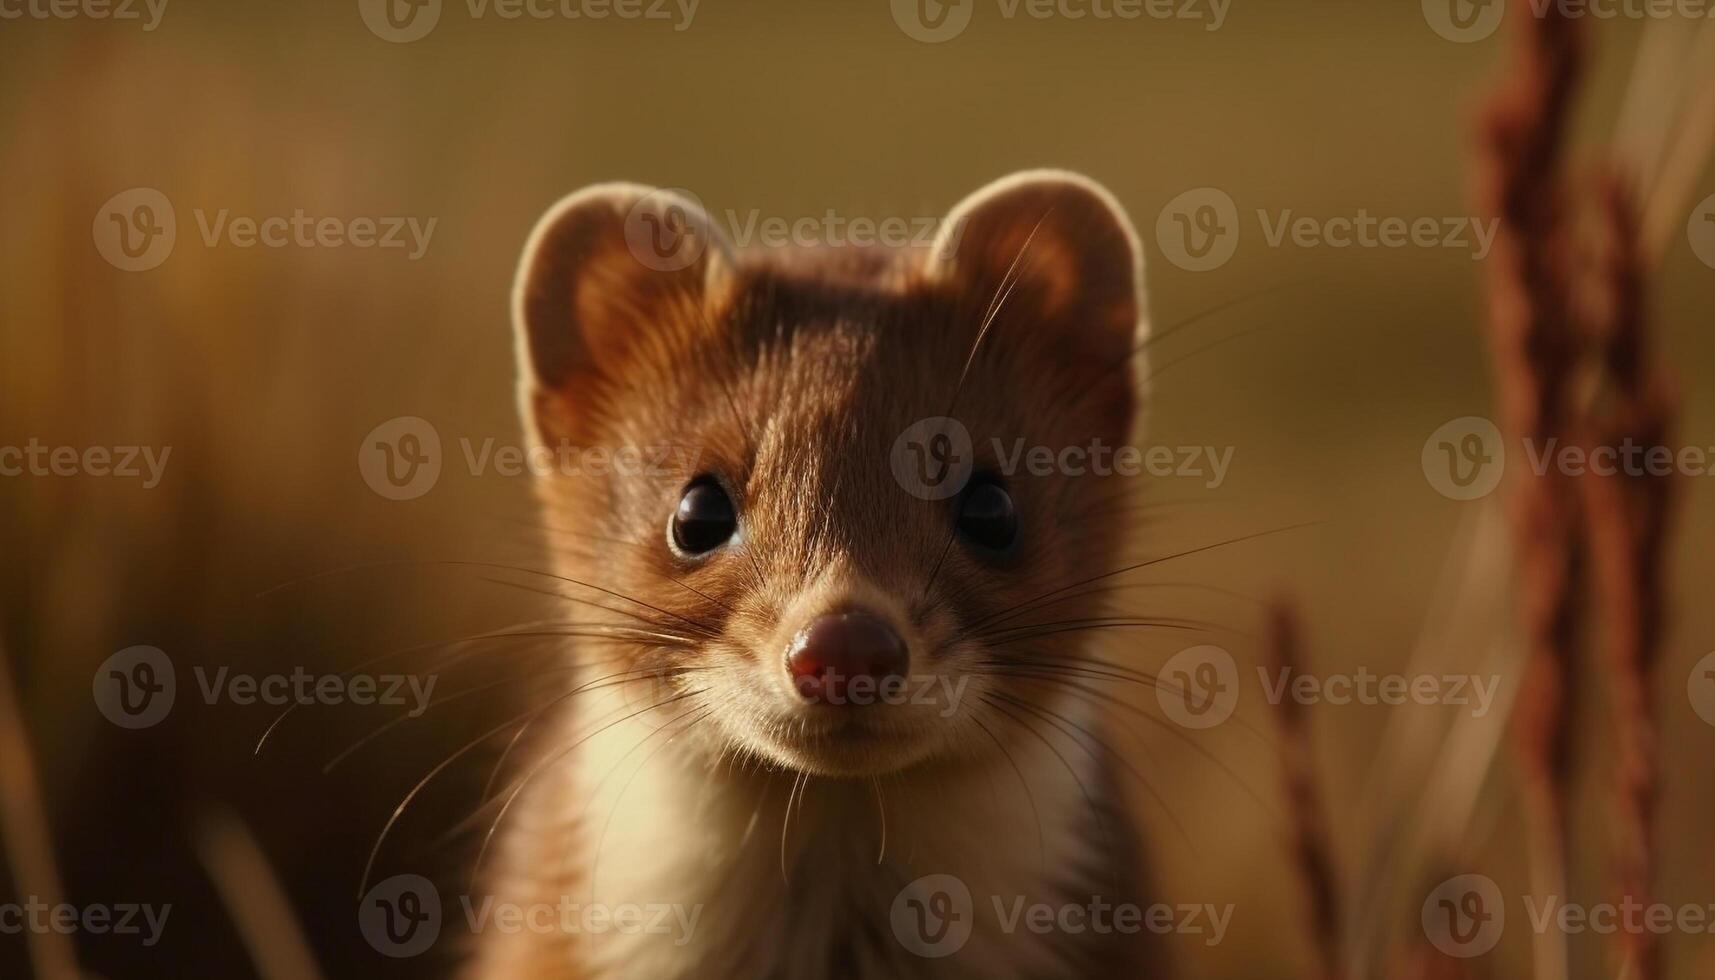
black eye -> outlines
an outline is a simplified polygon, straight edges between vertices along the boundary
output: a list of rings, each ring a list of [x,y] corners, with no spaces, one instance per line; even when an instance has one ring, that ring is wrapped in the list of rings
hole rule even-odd
[[[691,555],[700,555],[725,543],[736,531],[736,512],[731,500],[716,482],[705,478],[692,483],[685,490],[672,519],[671,532],[673,541],[680,550]]]
[[[968,540],[984,548],[1002,550],[1010,546],[1017,534],[1018,518],[1011,496],[997,483],[980,481],[972,484],[966,491],[961,501],[958,519],[958,531]]]

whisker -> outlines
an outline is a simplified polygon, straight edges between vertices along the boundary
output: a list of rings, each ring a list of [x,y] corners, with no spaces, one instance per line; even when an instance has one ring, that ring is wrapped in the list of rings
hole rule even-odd
[[[438,560],[425,564],[487,568],[532,575],[582,587],[631,603],[681,622],[707,637],[717,636],[717,631],[709,625],[617,591],[559,574],[521,566],[508,565],[504,563],[470,560]]]
[[[1073,662],[1065,658],[1045,657],[1037,659],[1010,657],[1008,659],[983,665],[982,669],[1023,667],[1060,674],[1074,674],[1087,678],[1099,678],[1137,684],[1152,690],[1162,690],[1182,698],[1189,698],[1189,693],[1184,686],[1173,681],[1107,661],[1093,658],[1086,662]],[[1267,744],[1270,738],[1243,717],[1235,716],[1230,721]],[[1176,725],[1168,730],[1183,738],[1189,737]],[[1152,716],[1146,716],[1163,725],[1169,724]]]
[[[705,693],[705,688],[680,693],[661,701],[651,703],[595,730],[582,736],[543,759],[534,767],[512,788],[496,815],[482,843],[472,875],[473,879],[480,876],[482,862],[497,830],[512,806],[533,780],[550,765],[557,763],[579,746],[627,720],[687,698]]]
[[[1032,813],[1037,832],[1037,840],[1040,866],[1047,866],[1044,826],[1034,796],[1030,789],[1028,780],[1007,747],[979,717],[974,713],[969,716],[971,721],[992,741],[1018,779]]]
[[[1130,365],[1136,357],[1193,325],[1226,311],[1284,291],[1328,279],[1326,274],[1317,274],[1280,282],[1249,293],[1228,299],[1189,315],[1146,338],[1123,357],[1100,369],[1094,376],[1082,380],[1076,390],[1069,391],[1051,421],[1057,422],[1102,388],[1095,382]],[[1239,332],[1198,349],[1178,359],[1174,363],[1241,337],[1254,335],[1274,323]],[[1155,370],[1138,381],[1140,387],[1146,385],[1162,372]]]
[[[1170,721],[1154,716],[1135,704],[1065,678],[1051,675],[1016,672],[996,672],[1003,676],[1011,676],[1043,683],[1051,683],[1079,691],[1090,698],[1120,709],[1160,728],[1180,741],[1224,774],[1257,805],[1260,810],[1273,816],[1279,816],[1261,794],[1233,769],[1192,738],[1189,733]],[[1131,765],[1122,758],[1122,764]]]
[[[1121,574],[1238,544],[1245,543],[1278,534],[1320,525],[1322,521],[1309,521],[1240,536],[1131,564],[1054,589],[1018,604],[1010,609],[984,616],[967,627],[967,632],[992,623],[1003,622],[1033,608],[1039,602],[1079,587],[1108,579]]]
[[[968,353],[944,415],[951,417],[975,359],[1000,310],[1021,278],[1016,276],[1019,267],[1042,225],[1052,213],[1051,207],[1039,219],[1028,235],[1006,271],[987,310],[983,321]]]
[[[1116,851],[1107,823],[1089,790],[1070,762],[1056,746],[1034,726],[1014,715],[988,694],[984,694],[979,697],[994,710],[1013,721],[1043,744],[1060,762],[1079,790],[1104,837],[1107,837],[1107,846],[1111,857]],[[1089,748],[1078,743],[1087,753]]]
[[[567,629],[507,629],[403,647],[367,659],[341,672],[337,676],[345,678],[365,669],[399,657],[435,649],[498,640],[555,638],[559,637],[637,642],[644,639],[656,644],[693,646],[695,642],[688,638],[666,633],[649,633],[621,624],[585,623],[569,622],[560,624],[550,620],[526,625],[537,626],[564,625]],[[294,700],[278,714],[262,733],[253,749],[253,755],[258,755],[279,726],[304,703]],[[476,651],[451,658],[441,665],[441,670],[455,665]],[[602,629],[629,631],[620,633],[598,632]]]
[[[951,417],[978,353],[1001,309],[1022,277],[1015,274],[1042,225],[1052,213],[1052,207],[1040,217],[1027,236],[1005,273],[970,349],[943,416]],[[956,527],[950,531],[925,583],[922,594],[926,598],[935,582],[957,535]]]
[[[480,581],[563,601],[602,610],[659,628],[664,628],[665,625],[630,611],[590,600],[568,595],[558,590],[533,586],[493,576],[482,575],[477,577]]]
[[[522,725],[512,736],[498,758],[478,798],[482,800],[488,799],[507,762],[516,748],[521,742],[528,729],[528,725]]]
[[[494,736],[516,724],[525,723],[565,702],[588,688],[582,685],[556,697],[539,707],[500,724],[469,741],[432,769],[414,785],[387,820],[367,859],[358,890],[359,898],[365,892],[376,861],[388,835],[417,796],[440,774],[461,758]]]
[[[622,786],[605,820],[595,848],[589,871],[589,877],[593,894],[606,839],[613,820],[619,811],[626,793],[635,779],[655,756],[681,735],[693,728],[713,710],[713,706],[694,703],[682,712],[673,716],[647,734],[618,759],[591,791],[584,809],[579,815],[579,823],[609,779],[632,754],[670,726],[689,718],[689,723],[671,735],[645,757],[637,769],[633,771]]]
[[[880,841],[878,855],[876,861],[877,867],[884,863],[887,849],[887,821],[885,803],[883,791],[879,781],[876,777],[872,776],[870,782],[876,800],[880,825]]]
[[[1086,739],[1124,767],[1156,802],[1194,856],[1197,850],[1181,820],[1151,783],[1127,760],[1108,743],[1084,726],[1070,720],[1063,714],[999,692],[993,692],[992,696],[1006,701],[1041,718],[1068,735],[1076,744]],[[1098,763],[1102,757],[1087,745],[1080,745]]]
[[[807,771],[800,771],[794,780],[792,790],[788,797],[783,817],[782,829],[780,841],[780,869],[783,883],[789,883],[787,860],[789,831],[792,819],[795,798],[797,799],[802,787],[806,786],[809,775]]]
[[[494,569],[546,578],[590,589],[640,606],[683,623],[708,636],[715,636],[715,631],[708,625],[610,589],[555,573],[529,567],[498,562],[464,559],[397,559],[384,561],[352,564],[322,571],[283,582],[257,593],[255,598],[264,598],[287,588],[299,586],[324,578],[387,567],[462,567]]]
[[[1055,621],[1025,624],[973,635],[968,638],[993,645],[1065,633],[1109,629],[1143,628],[1203,632],[1239,632],[1207,621],[1180,619],[1136,619],[1124,617],[1091,617],[1083,619]]]
[[[460,690],[438,700],[431,701],[422,713],[416,716],[408,714],[392,719],[372,730],[324,765],[322,772],[328,774],[366,745],[390,731],[418,717],[422,717],[435,707],[507,686],[539,680],[546,676],[575,672],[583,669],[583,665],[573,665],[536,671]],[[657,667],[635,669],[607,675],[598,680],[614,680],[633,674],[639,675],[626,680],[646,679],[658,674]],[[701,668],[688,667],[676,672],[673,676],[694,671]],[[525,725],[513,738],[518,738],[528,729]]]
[[[1104,586],[1069,594],[1035,606],[1035,612],[1061,603],[1099,595],[1135,589],[1157,588],[1162,589],[1180,589],[1213,593],[1261,606],[1265,604],[1260,598],[1238,591],[1201,583],[1187,582],[1135,582]]]
[[[586,538],[607,543],[622,545],[649,553],[653,553],[655,549],[651,544],[640,541],[614,538],[559,528],[544,524],[535,526],[551,533]],[[650,574],[673,584],[731,613],[735,611],[731,606],[721,600],[702,591],[676,577],[652,570],[648,570]]]

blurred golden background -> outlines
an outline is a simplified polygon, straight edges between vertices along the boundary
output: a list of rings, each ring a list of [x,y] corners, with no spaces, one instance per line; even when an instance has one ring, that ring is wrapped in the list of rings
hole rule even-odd
[[[1471,215],[1475,107],[1507,52],[1501,36],[1462,45],[1437,35],[1416,3],[1233,4],[1224,22],[1003,17],[987,3],[958,38],[931,44],[909,37],[886,2],[701,2],[689,24],[645,19],[506,19],[449,1],[427,37],[394,44],[366,26],[358,3],[169,2],[157,26],[84,17],[0,19],[0,445],[171,447],[158,487],[119,477],[0,476],[0,618],[68,900],[172,902],[174,915],[158,947],[82,936],[76,949],[86,971],[111,977],[252,975],[210,838],[267,860],[325,976],[445,976],[453,949],[414,962],[384,960],[358,934],[353,893],[368,849],[394,805],[430,766],[497,715],[494,701],[450,707],[386,734],[325,776],[321,766],[380,720],[358,708],[297,711],[258,755],[252,749],[277,712],[263,705],[198,704],[191,667],[336,672],[377,654],[535,618],[543,605],[443,559],[542,565],[526,478],[468,472],[458,440],[519,442],[507,292],[523,238],[544,207],[582,184],[620,179],[691,189],[718,215],[897,217],[937,216],[982,183],[1021,167],[1064,166],[1103,181],[1128,209],[1147,247],[1153,318],[1161,329],[1213,309],[1160,343],[1152,440],[1234,448],[1231,476],[1213,492],[1192,481],[1161,490],[1178,504],[1139,547],[1162,553],[1308,520],[1319,525],[1196,557],[1160,577],[1298,601],[1316,670],[1404,671],[1423,643],[1434,663],[1475,670],[1512,631],[1503,586],[1471,574],[1471,555],[1506,539],[1491,503],[1458,503],[1435,492],[1419,463],[1424,441],[1448,419],[1495,414],[1485,345],[1483,268],[1461,249],[1343,249],[1270,243],[1256,215],[1451,217]],[[1236,779],[1164,732],[1148,733],[1148,770],[1190,839],[1144,804],[1166,894],[1238,907],[1226,942],[1177,941],[1185,977],[1310,976],[1310,952],[1280,809],[1267,708],[1251,683],[1237,725],[1194,736]],[[1685,479],[1672,552],[1674,618],[1658,685],[1663,727],[1660,899],[1715,904],[1715,854],[1708,846],[1712,730],[1686,697],[1690,667],[1715,648],[1715,608],[1708,603],[1715,480]],[[1446,709],[1349,706],[1312,713],[1341,871],[1363,881],[1383,834],[1448,801],[1431,777],[1392,756],[1443,724]],[[1370,908],[1401,936],[1418,929],[1416,893],[1447,874],[1480,869],[1519,892],[1522,831],[1502,752],[1469,817],[1435,831],[1433,854],[1407,832]],[[1683,442],[1715,447],[1715,272],[1676,231],[1652,286],[1656,325],[1684,393]],[[228,215],[435,220],[426,250],[207,244],[197,223]],[[107,723],[90,695],[98,664],[135,644],[162,648],[179,668],[179,706],[164,724],[134,733]],[[431,493],[399,502],[370,491],[357,462],[366,432],[401,415],[426,418],[443,438],[445,470]],[[1208,272],[1181,270],[1158,247],[1157,216],[1181,193],[1210,186],[1236,201],[1242,231],[1232,261]],[[1593,161],[1611,137],[1645,24],[1623,19],[1592,24],[1593,62],[1577,125],[1579,156]],[[118,269],[97,250],[105,205],[132,187],[158,190],[176,211],[177,238],[166,261],[142,272]],[[1570,889],[1595,902],[1608,864],[1600,690],[1582,732],[1582,851]],[[469,854],[434,842],[474,801],[483,771],[413,814],[380,867],[460,871]],[[1258,658],[1256,605],[1206,596],[1187,601],[1247,666]],[[1667,939],[1669,977],[1708,975],[1715,941],[1679,934]],[[1469,976],[1517,977],[1530,946],[1522,928]],[[1117,653],[1154,668],[1178,647],[1163,638],[1125,637]],[[1602,940],[1574,942],[1576,976],[1612,976]],[[0,936],[0,975],[29,975],[22,937]],[[1715,173],[1703,172],[1692,201],[1715,193]]]

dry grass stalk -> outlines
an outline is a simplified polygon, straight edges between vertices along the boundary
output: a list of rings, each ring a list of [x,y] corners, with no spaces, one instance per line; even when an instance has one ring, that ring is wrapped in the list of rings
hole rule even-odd
[[[196,842],[199,857],[233,921],[260,980],[320,980],[321,975],[283,887],[254,836],[236,815],[222,809],[206,814],[197,829]]]
[[[63,892],[54,859],[46,814],[4,643],[0,641],[0,836],[4,839],[15,885],[21,898],[28,897],[52,907],[63,903]],[[35,975],[42,980],[76,980],[80,975],[71,937],[56,930],[33,929],[27,931],[30,957]]]
[[[1653,825],[1658,789],[1656,740],[1657,712],[1652,690],[1664,634],[1666,555],[1674,485],[1670,477],[1630,471],[1611,476],[1589,475],[1583,482],[1596,583],[1604,617],[1604,645],[1616,740],[1615,803],[1617,814],[1616,900],[1649,902],[1655,845]],[[1624,182],[1610,177],[1601,187],[1603,250],[1595,278],[1599,291],[1588,323],[1600,362],[1602,388],[1594,425],[1595,445],[1621,451],[1627,446],[1669,446],[1678,399],[1650,345],[1644,300],[1647,257],[1641,238],[1638,201]],[[1648,930],[1622,930],[1617,934],[1628,978],[1654,980],[1660,975],[1659,947]]]
[[[1572,399],[1582,343],[1572,313],[1574,246],[1565,188],[1564,151],[1573,95],[1584,64],[1584,44],[1578,23],[1553,6],[1539,16],[1522,4],[1514,9],[1515,63],[1485,116],[1482,173],[1484,201],[1501,222],[1491,263],[1491,340],[1504,427],[1513,441],[1528,440],[1537,446],[1581,444]],[[1568,783],[1570,774],[1570,728],[1585,546],[1577,488],[1570,477],[1552,469],[1546,474],[1513,481],[1511,500],[1527,664],[1515,720],[1515,746],[1523,778],[1531,844],[1533,888],[1540,894],[1565,894]],[[1567,975],[1564,940],[1544,932],[1536,942],[1536,975],[1543,980]]]
[[[1293,854],[1310,899],[1307,922],[1325,980],[1343,980],[1347,975],[1342,954],[1343,918],[1340,884],[1334,867],[1326,809],[1316,783],[1313,752],[1304,706],[1292,697],[1281,698],[1276,713],[1279,732],[1278,745],[1292,832]],[[1302,665],[1300,631],[1295,614],[1285,603],[1278,603],[1269,612],[1269,652],[1274,670],[1284,676],[1295,676]]]
[[[1672,61],[1666,77],[1680,81],[1674,89],[1654,93],[1667,118],[1639,125],[1641,130],[1656,135],[1652,142],[1659,144],[1660,160],[1658,166],[1646,155],[1641,169],[1632,173],[1640,188],[1651,188],[1647,196],[1640,199],[1641,215],[1640,247],[1647,266],[1659,262],[1672,240],[1684,230],[1685,210],[1715,148],[1715,20],[1706,20],[1697,35],[1685,45],[1683,57]],[[1681,108],[1677,116],[1671,114],[1674,106]]]

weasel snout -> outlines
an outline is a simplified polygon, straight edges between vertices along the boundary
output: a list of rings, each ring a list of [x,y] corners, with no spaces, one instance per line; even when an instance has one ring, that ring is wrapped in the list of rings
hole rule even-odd
[[[906,642],[885,618],[865,610],[855,609],[820,615],[796,634],[788,648],[785,664],[796,690],[807,702],[837,706],[872,704],[886,688],[903,684],[909,675],[910,655]]]

